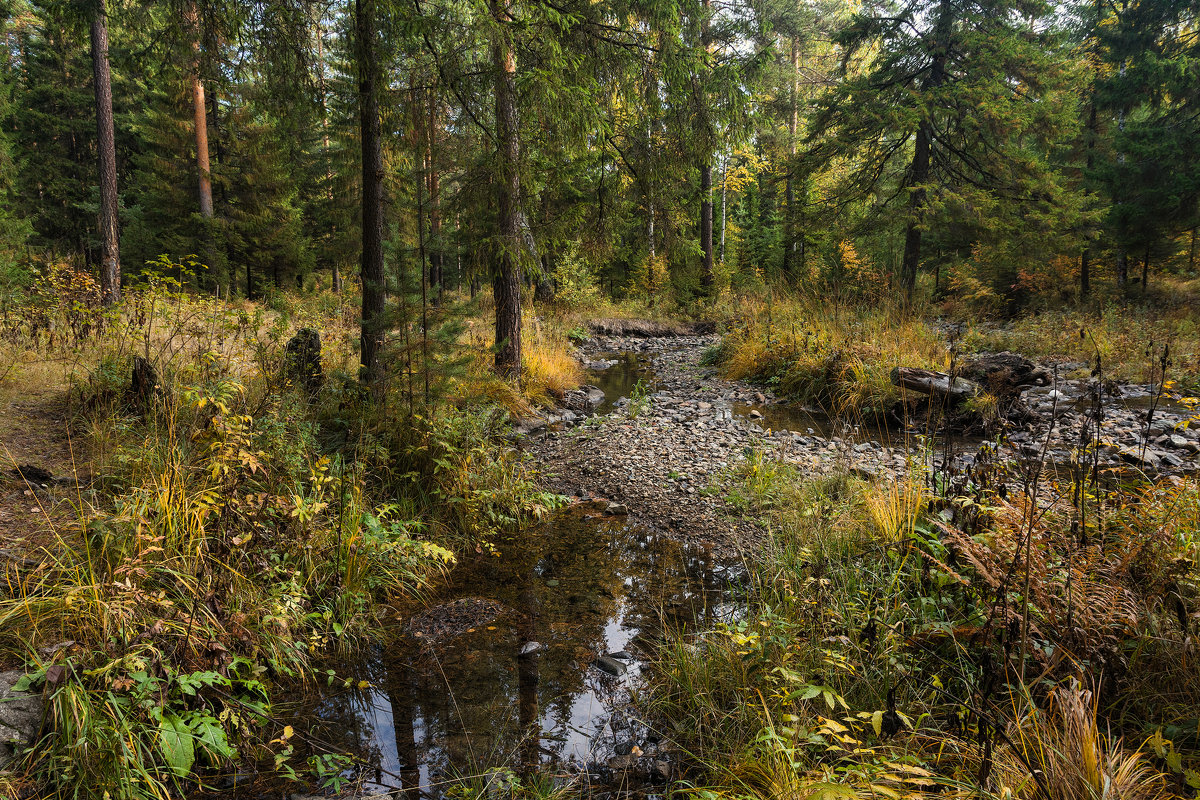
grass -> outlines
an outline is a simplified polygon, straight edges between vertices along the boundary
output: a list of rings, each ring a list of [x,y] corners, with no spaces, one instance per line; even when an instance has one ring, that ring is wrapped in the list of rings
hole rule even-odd
[[[736,501],[771,527],[770,545],[753,563],[748,613],[733,622],[671,640],[659,654],[652,680],[655,717],[687,754],[700,796],[738,798],[890,797],[1147,798],[1194,795],[1200,744],[1186,732],[1200,709],[1200,677],[1190,651],[1189,627],[1167,603],[1178,592],[1193,598],[1197,584],[1195,483],[1121,488],[1105,499],[1112,513],[1087,547],[1072,541],[1070,503],[1037,511],[1022,497],[1001,498],[977,489],[949,498],[930,495],[919,482],[869,483],[841,475],[810,481],[790,466],[752,456],[742,465]],[[1031,569],[1029,683],[1021,683],[1022,586],[1026,569]],[[1033,563],[1023,564],[1024,539],[1031,536]]]
[[[368,641],[381,603],[418,594],[452,563],[454,549],[488,547],[495,532],[554,507],[558,499],[539,491],[521,457],[500,445],[501,417],[478,400],[493,389],[458,369],[455,350],[439,342],[429,363],[437,394],[427,406],[409,391],[417,372],[402,373],[382,398],[368,399],[357,389],[352,300],[328,295],[275,298],[272,308],[190,295],[165,282],[150,282],[113,311],[101,309],[93,292],[46,294],[39,305],[11,318],[0,348],[1,393],[9,403],[39,391],[64,408],[72,438],[52,458],[55,474],[77,473],[81,489],[57,494],[43,537],[27,539],[25,554],[40,566],[10,575],[0,599],[0,659],[25,666],[30,687],[44,689],[49,723],[44,736],[25,756],[23,781],[34,780],[42,797],[161,798],[191,791],[239,761],[284,775],[310,772],[301,762],[293,765],[288,731],[272,716],[272,701],[293,682],[308,680],[330,655]],[[326,382],[316,397],[305,396],[285,376],[283,344],[302,325],[321,331]],[[549,395],[570,385],[564,336],[533,330],[531,356],[547,364],[538,391]],[[152,394],[138,398],[127,389],[133,356],[147,357],[157,369],[158,385]],[[42,429],[56,423],[37,409],[28,422]],[[40,441],[27,443],[13,459],[37,455]],[[525,402],[512,386],[506,398]]]
[[[890,371],[898,365],[944,370],[948,357],[944,337],[938,330],[919,319],[883,305],[872,308],[834,308],[818,300],[782,293],[741,299],[737,320],[730,322],[730,330],[710,360],[719,363],[726,379],[762,381],[783,395],[806,402],[822,404],[837,414],[884,408],[900,398],[900,389],[891,384]]]
[[[1086,365],[1095,363],[1095,355],[1099,353],[1107,377],[1139,383],[1155,382],[1159,349],[1165,344],[1170,346],[1172,364],[1168,376],[1177,380],[1180,388],[1191,393],[1200,392],[1200,323],[1194,311],[1198,295],[1193,284],[1179,284],[1180,304],[1109,306],[1096,310],[1078,309],[1050,311],[1023,317],[1001,325],[973,324],[964,335],[964,346],[971,350],[1010,350],[1032,358]],[[1081,366],[1077,377],[1085,377],[1090,367]]]

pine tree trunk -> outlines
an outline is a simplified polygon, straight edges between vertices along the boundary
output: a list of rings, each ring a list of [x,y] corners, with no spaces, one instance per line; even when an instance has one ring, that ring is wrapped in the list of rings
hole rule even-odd
[[[1081,300],[1086,300],[1090,294],[1090,248],[1085,248],[1081,255],[1080,266],[1080,292]]]
[[[927,193],[926,185],[930,176],[931,153],[933,144],[933,124],[925,117],[918,126],[913,159],[910,170],[910,182],[909,211],[901,269],[901,280],[906,306],[912,304],[921,257],[922,237],[921,226],[925,209]],[[932,61],[927,79],[922,84],[922,91],[936,90],[946,79],[945,65],[948,51],[953,9],[949,0],[941,0],[931,45]]]
[[[714,284],[712,174],[711,156],[712,144],[706,141],[706,151],[703,156],[703,162],[700,166],[700,190],[701,194],[700,213],[700,235],[703,254],[703,268],[701,278],[701,285],[706,294],[711,292]],[[707,54],[711,46],[711,0],[702,0],[701,47]],[[710,127],[706,119],[705,126]]]
[[[320,17],[317,21],[317,59],[319,104],[321,116],[322,140],[322,156],[326,163],[325,173],[327,198],[331,205],[335,202],[333,186],[333,171],[329,161],[330,141],[328,130],[328,111],[326,95],[325,76],[324,34]],[[340,270],[338,263],[335,259],[331,264],[331,291],[335,294],[341,294],[343,288]]]
[[[362,308],[360,358],[365,380],[371,384],[378,384],[382,373],[379,356],[383,335],[383,318],[385,302],[385,287],[383,263],[383,166],[378,95],[379,85],[374,0],[355,0],[358,56],[360,125],[362,158]]]
[[[1148,290],[1148,278],[1150,263],[1150,244],[1146,244],[1143,262],[1142,278],[1141,282],[1143,295]]]
[[[722,184],[721,189],[721,209],[719,243],[719,263],[724,265],[725,259],[726,230],[727,220],[727,167],[728,155],[723,153],[722,157],[721,180]]]
[[[799,58],[799,50],[797,42],[794,37],[791,41],[790,54],[791,73],[789,90],[791,106],[788,124],[789,144],[789,162],[786,174],[785,197],[783,271],[786,276],[791,277],[795,264],[796,247],[795,222],[795,192],[793,172],[796,150],[796,139],[799,117],[798,68]]]
[[[492,52],[495,81],[496,124],[498,148],[497,205],[501,246],[494,269],[493,287],[495,310],[495,366],[500,376],[519,380],[521,372],[521,281],[518,258],[522,246],[520,223],[519,126],[515,82],[516,67],[515,56],[508,40],[509,0],[490,0],[490,8],[496,27],[492,44]]]
[[[100,282],[103,304],[110,305],[119,301],[121,295],[119,258],[118,203],[114,121],[112,102],[111,76],[108,55],[108,44],[106,0],[99,0],[91,27],[91,40],[95,102],[96,106],[99,186],[100,191],[99,234],[101,243]]]
[[[443,251],[441,241],[440,177],[436,159],[437,115],[439,102],[436,87],[429,92],[428,124],[426,128],[427,140],[428,181],[430,237],[429,246],[429,284],[432,295],[432,306],[440,307],[442,300],[441,296],[444,287],[443,272]]]
[[[1119,249],[1116,259],[1117,283],[1119,291],[1123,294],[1127,286],[1128,280],[1128,271],[1127,254],[1123,247]]]
[[[918,129],[914,155],[910,171],[913,185],[909,200],[909,219],[907,223],[901,273],[901,284],[907,305],[912,303],[918,269],[920,264],[922,243],[921,218],[924,210],[926,194],[925,184],[929,176],[930,154],[930,136],[927,124],[922,123]]]
[[[712,171],[711,164],[706,163],[701,166],[700,185],[701,198],[700,211],[700,230],[701,244],[703,251],[703,271],[701,277],[702,286],[706,292],[711,291],[714,283],[713,232]]]
[[[199,192],[199,205],[201,216],[207,220],[213,218],[213,204],[207,128],[207,113],[204,86],[200,75],[201,34],[198,13],[194,2],[190,2],[186,13],[188,24],[192,28],[193,40],[192,44],[193,56],[190,78],[193,102],[194,132],[196,144]]]

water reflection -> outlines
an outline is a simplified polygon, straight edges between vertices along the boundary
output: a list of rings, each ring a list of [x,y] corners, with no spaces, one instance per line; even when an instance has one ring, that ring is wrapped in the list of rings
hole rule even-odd
[[[664,628],[709,625],[734,613],[729,585],[736,570],[714,562],[707,554],[611,520],[589,519],[579,510],[541,528],[500,542],[501,556],[481,553],[462,562],[421,622],[387,633],[389,644],[350,671],[374,684],[368,692],[338,692],[324,696],[311,711],[321,719],[309,725],[316,736],[367,758],[369,783],[403,791],[408,798],[437,797],[451,781],[502,767],[524,776],[548,770],[579,771],[605,764],[621,746],[645,734],[628,694],[640,674],[637,657],[662,638]],[[616,656],[603,659],[608,672],[594,664],[598,656]]]
[[[656,375],[650,357],[644,354],[632,352],[616,351],[597,354],[591,364],[608,364],[602,369],[592,369],[588,370],[589,382],[604,391],[605,400],[597,409],[597,414],[604,414],[613,410],[615,402],[623,397],[629,398],[640,379],[648,387],[654,387],[657,383]]]

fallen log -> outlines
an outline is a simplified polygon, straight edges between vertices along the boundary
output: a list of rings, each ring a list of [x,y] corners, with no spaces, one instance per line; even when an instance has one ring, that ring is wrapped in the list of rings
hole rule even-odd
[[[907,367],[895,367],[891,373],[892,384],[907,390],[938,397],[949,402],[956,403],[979,395],[983,391],[979,384],[963,378],[952,379],[948,374],[924,369]]]
[[[967,359],[963,365],[960,373],[964,378],[979,383],[991,394],[1002,400],[1018,396],[1032,386],[1050,386],[1053,374],[1045,368],[1016,353],[1005,351],[997,353],[985,353]]]

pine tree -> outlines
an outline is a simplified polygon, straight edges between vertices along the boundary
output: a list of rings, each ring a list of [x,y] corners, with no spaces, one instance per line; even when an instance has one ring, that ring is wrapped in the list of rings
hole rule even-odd
[[[837,76],[841,82],[822,99],[810,134],[808,162],[813,168],[839,158],[851,158],[854,167],[842,187],[843,202],[873,196],[880,212],[903,200],[905,229],[900,282],[905,299],[911,301],[922,254],[923,237],[944,207],[961,202],[964,191],[1004,197],[1009,204],[1045,202],[1047,193],[1036,188],[1042,182],[1054,183],[1044,147],[1033,146],[1062,136],[1062,101],[1050,102],[1062,70],[1053,41],[1030,22],[1047,11],[1045,4],[1000,0],[908,0],[897,7],[879,2],[866,3],[836,39],[845,54]]]

